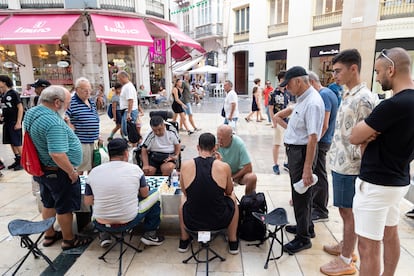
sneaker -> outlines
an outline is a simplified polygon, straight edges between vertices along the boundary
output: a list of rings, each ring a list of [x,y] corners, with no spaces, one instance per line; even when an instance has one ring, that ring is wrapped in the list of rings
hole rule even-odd
[[[296,237],[293,240],[283,246],[283,251],[289,253],[287,254],[292,255],[306,249],[308,249],[312,247],[312,244],[310,240],[308,239],[303,239]]]
[[[178,252],[183,253],[187,252],[189,250],[191,243],[192,239],[190,237],[189,239],[185,240],[180,239],[179,243]]]
[[[295,225],[287,225],[285,228],[286,232],[293,234],[296,234],[297,232],[297,226]],[[310,228],[309,233],[311,238],[315,238],[316,236],[316,235],[313,228]]]
[[[192,135],[194,132],[195,131],[188,131],[188,135]]]
[[[148,231],[150,232],[145,232],[143,236],[141,238],[141,242],[142,242],[146,245],[159,245],[163,244],[164,238],[163,236],[158,236],[156,232],[157,231]]]
[[[19,164],[18,164],[12,169],[15,171],[23,170],[23,167]]]
[[[233,255],[235,255],[239,253],[239,242],[238,240],[236,241],[230,241],[228,242],[229,246],[229,253]]]
[[[289,171],[288,163],[284,163],[283,165],[283,169],[287,171],[288,173]]]
[[[280,173],[279,164],[278,166],[277,164],[273,166],[273,171],[276,175],[280,175]]]
[[[8,170],[13,169],[19,164],[16,162],[16,161],[15,162],[7,167],[7,169],[10,169]]]
[[[412,210],[405,213],[406,216],[410,218],[414,218],[414,209],[412,209]]]
[[[99,235],[100,242],[100,246],[103,248],[105,248],[111,245],[112,244],[112,240],[110,234],[106,232],[100,232]]]
[[[320,267],[320,271],[324,274],[332,276],[347,275],[351,275],[356,273],[356,269],[354,264],[352,261],[350,264],[346,264],[340,257],[336,258],[330,262]]]
[[[2,160],[0,160],[0,170],[3,170],[5,167],[4,162],[3,164]]]
[[[329,221],[329,219],[327,215],[323,215],[315,214],[313,212],[312,216],[312,220],[314,223],[321,222],[325,222]]]
[[[194,132],[202,131],[201,130],[201,128],[194,128]]]
[[[324,251],[331,255],[338,256],[342,253],[343,241],[341,241],[341,242],[334,245],[324,245],[323,248]],[[356,254],[354,253],[352,253],[352,261],[355,262],[356,262],[358,258]]]

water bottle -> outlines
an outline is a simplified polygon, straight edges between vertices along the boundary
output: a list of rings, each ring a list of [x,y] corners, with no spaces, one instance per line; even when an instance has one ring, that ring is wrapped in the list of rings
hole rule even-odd
[[[179,187],[179,180],[178,171],[177,173],[176,169],[174,169],[171,174],[171,183],[173,187]]]

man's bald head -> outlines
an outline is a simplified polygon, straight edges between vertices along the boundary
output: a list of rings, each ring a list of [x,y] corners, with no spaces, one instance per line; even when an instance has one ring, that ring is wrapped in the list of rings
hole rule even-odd
[[[230,146],[232,141],[233,129],[228,125],[222,125],[218,127],[217,132],[217,141],[220,147],[224,147],[225,148]]]
[[[405,49],[399,47],[395,47],[387,50],[383,50],[376,60],[381,59],[389,61],[391,64],[391,61],[394,62],[394,66],[397,73],[397,74],[400,73],[405,74],[410,73],[411,67],[411,59],[408,53]]]

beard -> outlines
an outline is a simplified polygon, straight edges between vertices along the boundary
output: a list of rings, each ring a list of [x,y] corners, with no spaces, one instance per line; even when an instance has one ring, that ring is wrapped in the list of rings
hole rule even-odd
[[[387,79],[385,79],[381,81],[381,87],[383,91],[391,90],[392,89],[392,85],[391,84]]]
[[[57,110],[58,115],[63,119],[65,119],[66,111],[66,110],[63,105],[59,110]]]

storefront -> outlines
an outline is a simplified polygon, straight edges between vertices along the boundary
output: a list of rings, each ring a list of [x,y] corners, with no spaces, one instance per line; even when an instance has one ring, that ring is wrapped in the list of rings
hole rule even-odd
[[[273,87],[276,87],[278,83],[277,76],[279,72],[286,69],[287,50],[280,50],[278,51],[274,51],[266,52],[266,79],[262,81],[262,84],[264,84],[266,80],[269,80],[272,84]]]
[[[335,55],[339,52],[339,44],[335,44],[331,45],[322,46],[314,47],[310,47],[310,70],[318,74],[322,85],[326,86],[333,81],[332,70],[332,60]]]
[[[16,50],[14,45],[0,45],[0,75],[9,75],[13,81],[15,87],[21,87],[21,79],[19,70],[20,66],[18,65],[19,63],[16,58]]]

